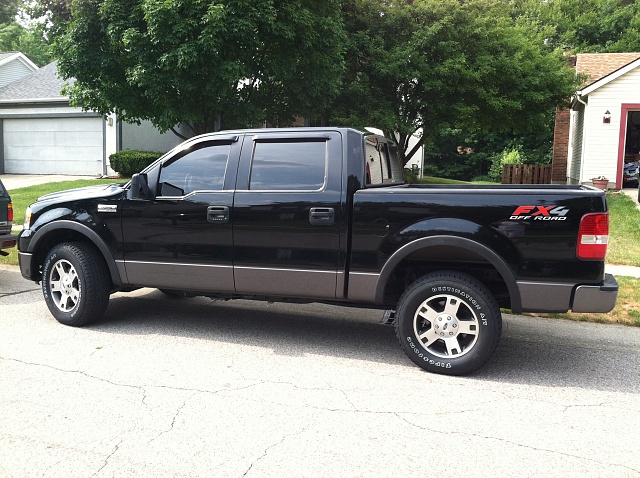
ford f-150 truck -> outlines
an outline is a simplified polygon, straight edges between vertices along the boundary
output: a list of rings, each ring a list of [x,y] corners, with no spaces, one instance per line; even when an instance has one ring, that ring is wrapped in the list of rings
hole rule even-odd
[[[208,134],[188,140],[122,185],[99,186],[46,195],[28,208],[19,242],[19,260],[23,277],[41,283],[46,304],[59,322],[77,327],[103,316],[111,293],[150,286],[174,294],[276,301],[320,302],[389,310],[402,348],[415,363],[428,371],[461,375],[481,367],[495,351],[502,329],[500,307],[519,312],[609,312],[615,305],[618,287],[615,277],[604,273],[604,262],[608,239],[608,214],[604,192],[588,186],[440,186],[404,184],[394,144],[383,137],[344,128],[248,129]]]

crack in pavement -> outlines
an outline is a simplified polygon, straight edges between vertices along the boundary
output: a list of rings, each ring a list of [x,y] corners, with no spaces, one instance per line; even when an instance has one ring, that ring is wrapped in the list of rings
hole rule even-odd
[[[430,433],[435,433],[443,435],[458,435],[466,437],[473,437],[483,439],[490,439],[509,444],[514,446],[539,452],[546,452],[561,456],[583,460],[605,467],[617,467],[640,474],[640,470],[632,468],[626,465],[600,461],[584,456],[576,455],[555,450],[530,446],[507,439],[493,436],[487,436],[474,433],[468,433],[453,431],[444,432],[440,430],[421,426],[403,417],[398,413],[394,413],[398,418],[411,426]]]
[[[25,291],[10,292],[6,292],[0,293],[0,299],[7,297],[11,297],[39,290],[39,288],[33,288],[35,289],[23,290]]]
[[[103,465],[91,476],[93,477],[97,476],[108,464],[110,459],[112,458],[119,449],[125,438],[121,438],[119,442],[115,445],[114,449],[111,452],[105,459]]]
[[[175,425],[177,418],[180,413],[185,407],[188,401],[192,399],[195,395],[200,392],[194,392],[188,397],[183,401],[182,405],[178,407],[173,417],[170,425],[168,429],[160,431],[156,436],[147,442],[147,444],[151,444],[154,441],[159,438],[163,435],[172,431]]]
[[[205,390],[201,389],[149,384],[135,385],[113,381],[108,379],[90,374],[81,370],[75,370],[65,369],[46,364],[29,362],[13,358],[0,357],[0,360],[10,361],[26,365],[43,367],[63,373],[76,374],[82,375],[88,378],[110,384],[114,386],[136,389],[143,393],[143,404],[146,397],[148,388],[165,389],[170,390],[201,393],[208,394],[216,394],[229,391],[237,391],[253,387],[259,383],[247,385],[241,387],[215,390]]]
[[[247,476],[251,471],[255,465],[256,465],[268,455],[269,451],[285,442],[289,438],[299,436],[307,430],[306,426],[295,433],[286,434],[278,441],[272,444],[265,448],[262,454],[251,462],[249,466],[246,470],[242,475],[243,478]]]

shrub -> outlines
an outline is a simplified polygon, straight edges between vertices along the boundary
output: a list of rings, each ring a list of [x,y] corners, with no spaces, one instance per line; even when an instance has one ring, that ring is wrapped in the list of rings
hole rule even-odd
[[[419,179],[416,171],[413,170],[408,168],[404,168],[403,173],[403,178],[406,183],[411,184],[415,184],[419,183]]]
[[[495,182],[501,182],[502,176],[503,166],[507,164],[524,164],[520,150],[515,148],[508,150],[506,149],[501,153],[494,155],[492,159],[492,164],[489,173],[491,180]]]
[[[111,168],[117,172],[122,176],[126,177],[130,177],[134,174],[139,172],[160,157],[160,156],[165,153],[153,151],[129,150],[123,150],[112,154],[109,156]]]

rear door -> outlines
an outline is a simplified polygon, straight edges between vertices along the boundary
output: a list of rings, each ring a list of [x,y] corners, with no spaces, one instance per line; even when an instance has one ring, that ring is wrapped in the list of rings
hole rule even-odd
[[[245,138],[239,170],[234,205],[234,268],[236,291],[242,293],[331,299],[336,297],[336,289],[341,290],[343,282],[342,272],[338,268],[340,252],[340,225],[345,221],[340,208],[342,181],[342,147],[340,132],[332,132],[259,133]]]

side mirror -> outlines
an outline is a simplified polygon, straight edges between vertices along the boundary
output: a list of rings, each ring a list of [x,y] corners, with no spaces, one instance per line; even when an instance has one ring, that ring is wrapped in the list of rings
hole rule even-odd
[[[139,173],[133,175],[131,179],[130,190],[130,197],[133,199],[141,199],[148,200],[152,199],[150,189],[148,183],[148,178],[146,173]]]

